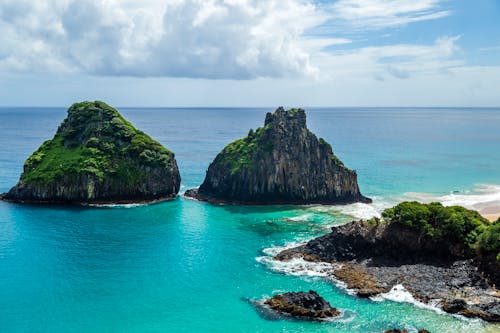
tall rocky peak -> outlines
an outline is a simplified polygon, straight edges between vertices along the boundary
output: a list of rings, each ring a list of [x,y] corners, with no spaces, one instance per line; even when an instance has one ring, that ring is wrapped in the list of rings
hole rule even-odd
[[[115,109],[102,101],[74,103],[68,110],[68,114],[59,127],[53,139],[46,141],[26,160],[23,173],[17,185],[2,197],[7,200],[29,202],[58,202],[93,203],[132,202],[171,198],[177,194],[180,184],[180,177],[174,154],[146,134],[138,130]]]
[[[208,201],[250,204],[301,204],[320,203],[324,204],[347,203],[359,201],[367,202],[371,201],[360,194],[355,172],[347,168],[334,154],[330,145],[323,139],[319,139],[307,129],[305,111],[301,109],[286,110],[281,107],[275,111],[266,115],[264,127],[249,131],[247,137],[235,141],[226,146],[216,157],[209,167],[205,180],[198,190],[188,190],[185,195]]]
[[[279,107],[276,111],[272,112],[267,112],[265,120],[265,125],[273,125],[285,128],[290,132],[297,130],[307,129],[306,124],[306,115],[304,109],[291,109],[287,111],[282,107]]]

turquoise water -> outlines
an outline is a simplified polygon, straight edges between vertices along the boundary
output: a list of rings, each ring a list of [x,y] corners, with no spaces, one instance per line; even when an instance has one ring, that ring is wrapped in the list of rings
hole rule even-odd
[[[273,248],[328,232],[330,226],[347,222],[352,218],[341,213],[371,212],[415,191],[437,196],[456,191],[465,196],[479,184],[500,185],[500,109],[313,109],[308,112],[308,124],[312,130],[332,143],[335,151],[348,166],[357,170],[362,193],[375,198],[374,206],[354,205],[346,207],[258,207],[216,206],[182,198],[170,202],[136,207],[92,208],[22,205],[0,202],[0,332],[380,332],[390,327],[426,328],[432,332],[495,332],[499,328],[477,320],[465,320],[403,302],[362,300],[350,295],[332,282],[320,277],[317,272],[280,266],[268,259]],[[226,143],[246,134],[249,128],[262,124],[267,109],[121,109],[122,113],[137,126],[174,151],[181,170],[183,190],[199,184],[210,161]],[[64,108],[42,109],[0,109],[0,191],[5,191],[16,182],[25,158],[44,140],[50,138],[65,114]],[[314,289],[346,314],[340,320],[322,323],[285,320],[270,317],[254,306],[254,301],[281,291],[295,291]]]

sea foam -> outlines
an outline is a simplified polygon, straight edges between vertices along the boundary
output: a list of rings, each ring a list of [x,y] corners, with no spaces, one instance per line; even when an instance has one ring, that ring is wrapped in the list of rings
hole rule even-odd
[[[471,191],[467,191],[455,192],[444,195],[435,195],[423,193],[417,193],[413,192],[405,193],[405,197],[409,200],[415,200],[423,202],[441,202],[443,205],[448,206],[458,205],[470,209],[478,210],[481,214],[500,214],[500,185],[490,184],[479,184]]]
[[[392,287],[389,292],[380,294],[376,296],[370,297],[371,300],[376,301],[382,301],[387,300],[397,302],[405,303],[409,303],[415,306],[420,308],[432,310],[437,312],[441,314],[446,314],[439,306],[441,300],[431,300],[427,303],[416,300],[410,292],[406,290],[402,284],[398,284]]]
[[[274,271],[293,276],[310,277],[315,277],[325,279],[332,283],[338,288],[353,296],[356,295],[356,290],[349,289],[345,283],[333,277],[333,272],[340,266],[324,262],[310,262],[300,258],[296,258],[286,261],[275,260],[273,257],[281,251],[298,246],[301,243],[292,242],[282,246],[277,246],[264,249],[263,252],[267,255],[257,257],[256,260],[265,265],[270,269]],[[401,303],[409,303],[416,307],[423,309],[430,310],[442,315],[450,315],[440,308],[441,300],[437,299],[424,303],[414,298],[412,294],[404,288],[403,284],[397,284],[391,288],[389,292],[370,297],[371,300],[376,302],[391,301]],[[478,319],[473,319],[458,315],[453,314],[454,317],[470,322],[481,321]]]
[[[265,265],[271,270],[286,274],[295,276],[328,277],[333,271],[332,265],[328,263],[324,263],[308,262],[301,258],[296,258],[286,261],[275,260],[274,256],[284,250],[296,247],[305,243],[296,241],[294,242],[290,242],[282,246],[275,246],[264,249],[261,251],[266,255],[255,258],[257,261]]]
[[[376,196],[372,198],[373,202],[369,204],[365,203],[355,203],[344,205],[336,205],[330,206],[322,205],[310,207],[309,210],[316,212],[333,214],[349,216],[356,219],[369,219],[375,217],[381,218],[381,212],[385,209],[390,207],[396,204],[400,199],[399,197],[382,197]]]
[[[88,204],[86,205],[92,207],[109,208],[131,208],[149,205],[150,204],[155,202],[146,202],[144,203],[138,203],[118,204]]]
[[[330,210],[359,219],[367,219],[375,217],[380,218],[382,211],[399,203],[405,201],[417,201],[425,203],[435,202],[439,202],[446,206],[452,206],[456,205],[479,211],[482,214],[486,215],[490,214],[495,215],[500,214],[500,185],[494,184],[478,184],[472,190],[456,191],[446,194],[434,194],[428,193],[408,192],[401,195],[381,197],[377,196],[373,197],[373,203],[369,204],[361,203],[356,203],[343,206],[333,206],[322,208],[327,211]]]

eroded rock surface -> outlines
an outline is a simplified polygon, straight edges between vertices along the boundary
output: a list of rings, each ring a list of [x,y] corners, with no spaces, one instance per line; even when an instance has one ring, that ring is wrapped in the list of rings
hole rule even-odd
[[[299,257],[309,261],[326,262],[332,263],[334,277],[346,283],[347,288],[356,290],[359,297],[369,297],[390,291],[394,286],[401,285],[418,300],[426,303],[432,300],[439,300],[443,310],[469,317],[476,317],[495,322],[500,321],[500,294],[492,280],[486,277],[477,258],[468,258],[465,251],[457,245],[424,237],[407,226],[390,223],[372,225],[363,220],[332,228],[332,232],[324,236],[316,238],[301,246],[281,252],[274,258],[284,261]]]
[[[274,113],[267,113],[264,126],[255,131],[251,130],[247,136],[226,146],[209,166],[204,183],[197,189],[187,190],[186,195],[206,201],[247,204],[310,204],[314,203],[327,204],[362,202],[372,202],[361,194],[358,185],[356,172],[347,168],[334,154],[330,145],[324,139],[319,139],[307,129],[305,111],[301,109],[293,109],[286,111],[279,107]]]

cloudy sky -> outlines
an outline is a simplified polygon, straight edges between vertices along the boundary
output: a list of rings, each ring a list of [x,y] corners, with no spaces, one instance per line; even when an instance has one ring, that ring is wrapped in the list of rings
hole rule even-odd
[[[74,101],[101,99],[117,106],[468,106],[500,106],[500,0],[315,0],[23,0],[0,0],[0,106],[66,106]]]

